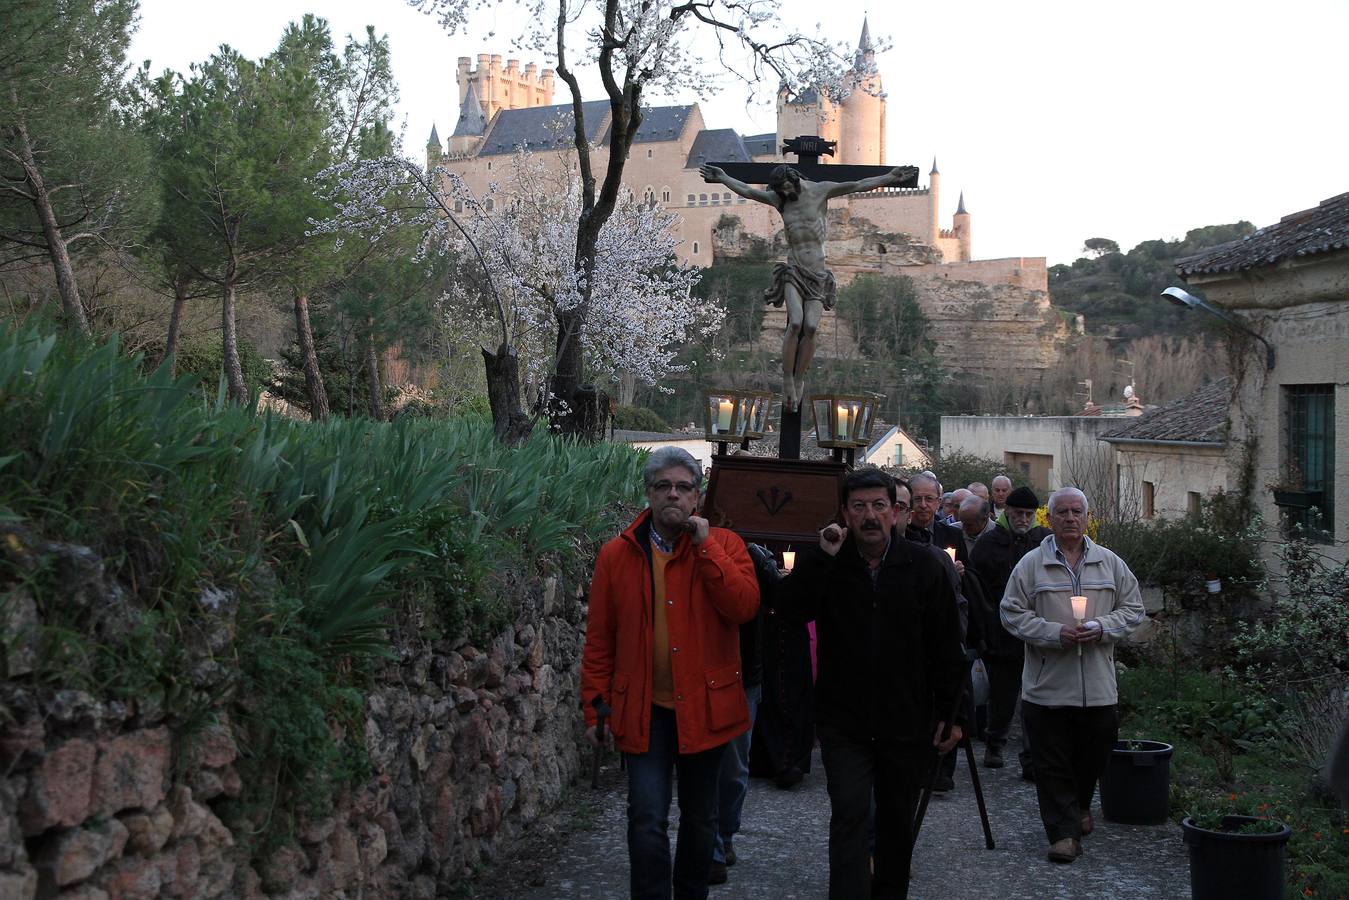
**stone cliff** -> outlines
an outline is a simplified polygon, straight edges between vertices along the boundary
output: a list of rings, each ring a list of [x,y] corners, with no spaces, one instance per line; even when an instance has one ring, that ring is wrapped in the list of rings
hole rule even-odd
[[[841,206],[830,210],[825,255],[841,288],[861,274],[912,278],[919,304],[929,321],[935,352],[949,369],[964,372],[1043,370],[1055,365],[1067,341],[1082,329],[1081,317],[1064,316],[1050,304],[1045,261],[1041,258],[1018,258],[943,264],[940,251],[908,234],[881,232],[874,224]],[[745,232],[736,216],[724,214],[714,233],[714,252],[717,258],[785,258],[787,245],[780,229],[769,241]],[[824,314],[819,331],[817,356],[824,358],[855,358],[860,356],[855,337],[832,310]],[[775,353],[786,323],[786,311],[771,307],[767,310],[758,344],[751,349]]]

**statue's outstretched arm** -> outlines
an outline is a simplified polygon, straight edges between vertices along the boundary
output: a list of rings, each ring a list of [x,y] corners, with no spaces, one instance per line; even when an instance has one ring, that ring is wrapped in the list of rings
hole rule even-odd
[[[823,183],[830,198],[852,193],[872,190],[878,188],[898,185],[917,174],[914,167],[894,167],[889,173],[849,182],[835,182]]]
[[[740,196],[772,206],[777,206],[777,195],[771,192],[753,187],[728,175],[718,167],[710,165],[702,165],[699,171],[704,180],[709,183],[721,183]]]

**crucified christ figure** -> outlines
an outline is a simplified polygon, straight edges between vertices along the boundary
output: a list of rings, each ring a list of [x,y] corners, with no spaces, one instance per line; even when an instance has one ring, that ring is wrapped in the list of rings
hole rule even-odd
[[[776,207],[782,218],[788,245],[787,262],[776,265],[771,286],[765,293],[765,301],[787,308],[788,320],[783,343],[784,409],[792,411],[798,410],[804,393],[804,379],[815,350],[816,333],[823,311],[833,307],[836,297],[835,278],[825,264],[826,211],[829,198],[899,184],[914,175],[913,167],[897,167],[885,174],[849,182],[811,181],[787,165],[777,166],[769,176],[767,189],[759,189],[729,176],[717,166],[702,165],[699,172],[708,183],[721,183],[742,197]]]

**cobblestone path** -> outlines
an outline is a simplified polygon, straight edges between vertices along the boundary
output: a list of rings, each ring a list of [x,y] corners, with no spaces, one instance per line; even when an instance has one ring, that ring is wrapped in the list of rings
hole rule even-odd
[[[1125,826],[1105,821],[1095,805],[1096,831],[1084,841],[1085,853],[1074,865],[1054,865],[1045,859],[1046,840],[1038,816],[1033,784],[1021,781],[1013,752],[1008,767],[998,770],[980,769],[997,850],[986,850],[967,767],[962,757],[954,791],[933,798],[916,851],[910,896],[916,900],[931,898],[1063,898],[1181,898],[1189,896],[1187,859],[1178,825],[1170,824],[1152,827]],[[734,842],[739,862],[731,868],[729,883],[711,888],[712,900],[817,900],[826,896],[828,801],[823,768],[817,751],[811,773],[796,789],[785,791],[762,779],[751,779],[741,832]],[[625,842],[625,789],[622,779],[614,777],[585,803],[591,809],[589,827],[572,834],[530,889],[518,895],[527,900],[622,900],[627,897],[627,856]],[[677,822],[677,809],[672,810],[672,846]]]

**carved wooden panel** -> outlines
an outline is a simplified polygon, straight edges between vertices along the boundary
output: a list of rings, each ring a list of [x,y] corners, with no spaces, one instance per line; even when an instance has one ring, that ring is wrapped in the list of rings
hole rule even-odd
[[[817,542],[819,529],[836,520],[839,508],[839,491],[846,468],[842,462],[790,460],[757,457],[715,455],[702,512],[714,526],[729,528],[746,540],[769,544]]]

